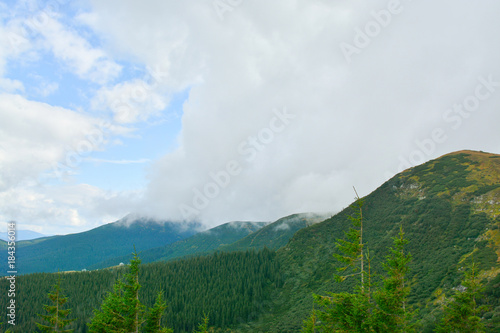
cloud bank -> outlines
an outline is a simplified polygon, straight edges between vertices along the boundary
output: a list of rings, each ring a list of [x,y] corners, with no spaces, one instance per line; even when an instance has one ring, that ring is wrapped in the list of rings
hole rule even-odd
[[[182,108],[182,128],[177,138],[176,149],[153,161],[147,173],[148,185],[137,194],[109,193],[97,188],[80,192],[102,203],[94,208],[85,208],[77,199],[70,208],[93,219],[97,215],[125,214],[130,211],[157,218],[176,220],[199,220],[212,225],[232,220],[269,221],[296,212],[334,212],[346,206],[354,199],[353,185],[362,196],[368,194],[391,176],[408,167],[456,150],[471,149],[500,153],[500,76],[499,3],[492,1],[473,3],[466,1],[324,1],[290,0],[262,1],[151,1],[114,1],[90,1],[88,9],[78,14],[78,21],[102,39],[102,49],[68,37],[74,31],[52,22],[44,32],[55,55],[80,77],[100,86],[91,98],[91,110],[107,110],[114,125],[134,125],[162,113],[174,94],[188,90],[189,94]],[[27,146],[32,147],[39,136],[52,142],[41,156],[26,149],[23,154],[36,166],[24,171],[7,151],[2,151],[6,170],[14,175],[2,178],[4,185],[25,175],[41,173],[45,162],[62,160],[57,142],[73,142],[74,136],[67,137],[42,122],[43,128],[54,136],[20,134],[7,141],[28,137]],[[139,78],[115,81],[121,68],[117,60],[125,60],[140,64],[150,72],[149,81]],[[94,115],[69,113],[67,117],[82,117],[72,123],[92,124]],[[13,95],[3,95],[4,103],[29,103]],[[58,43],[66,43],[73,51],[66,54]],[[10,55],[0,52],[0,66]],[[36,107],[59,111],[33,102]],[[20,141],[11,147],[24,147]]]
[[[389,177],[405,168],[452,151],[466,148],[499,152],[499,133],[493,124],[499,124],[500,69],[497,61],[500,49],[495,33],[500,27],[494,14],[500,7],[493,1],[473,5],[466,1],[420,2],[403,1],[343,2],[312,1],[234,2],[215,1],[210,5],[201,1],[185,3],[150,1],[146,5],[128,1],[97,2],[93,3],[95,29],[109,35],[115,48],[132,55],[152,67],[161,66],[168,69],[165,84],[175,91],[190,87],[190,95],[183,108],[183,125],[177,150],[154,163],[149,174],[150,183],[146,190],[142,213],[177,219],[199,219],[213,223],[229,220],[271,220],[293,212],[314,211],[335,211],[349,204],[353,198],[352,185],[365,196]],[[490,95],[462,116],[452,109],[473,94],[481,80],[490,80]],[[292,116],[280,131],[273,131],[270,125],[276,110],[285,110]],[[458,128],[454,117],[461,116],[463,121]]]

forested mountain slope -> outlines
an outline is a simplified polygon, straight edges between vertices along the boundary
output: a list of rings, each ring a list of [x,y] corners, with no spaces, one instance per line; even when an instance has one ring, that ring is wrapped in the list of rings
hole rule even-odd
[[[205,231],[200,232],[188,238],[158,247],[152,248],[147,250],[141,251],[141,258],[143,263],[147,263],[157,261],[162,261],[194,255],[199,255],[209,253],[223,245],[233,243],[248,235],[253,233],[265,226],[268,222],[229,222]],[[98,269],[117,265],[121,262],[125,263],[130,261],[132,254],[128,254],[124,256],[111,258],[93,265],[89,266],[89,269]]]
[[[374,269],[380,271],[380,263],[387,254],[387,249],[391,244],[391,239],[402,225],[409,241],[408,249],[412,256],[410,278],[412,282],[411,303],[420,309],[421,331],[432,332],[443,294],[460,285],[460,270],[476,248],[473,259],[480,263],[481,273],[487,288],[486,292],[491,310],[484,316],[488,319],[489,332],[498,332],[500,315],[499,282],[500,262],[500,156],[481,152],[464,151],[450,154],[398,174],[365,198],[364,215],[364,242],[374,257]],[[349,285],[336,283],[333,277],[339,264],[333,257],[336,239],[342,238],[349,225],[347,217],[352,211],[348,208],[330,219],[298,231],[287,246],[278,251],[278,257],[285,274],[285,286],[274,295],[274,310],[247,327],[247,331],[284,332],[298,332],[313,305],[312,293],[325,294],[329,291],[336,292]]]
[[[17,247],[16,257],[18,264],[18,274],[24,274],[38,272],[51,272],[87,269],[90,266],[103,260],[131,253],[132,244],[140,251],[181,240],[196,233],[201,227],[197,224],[181,224],[165,221],[160,222],[144,219],[134,219],[129,216],[123,219],[85,232],[60,236],[56,236],[29,241],[20,242]],[[6,251],[1,251],[0,259],[7,263]]]
[[[323,215],[308,213],[304,213],[302,214],[296,214],[284,217],[268,225],[231,244],[219,247],[219,250],[226,251],[244,251],[248,249],[261,249],[265,247],[276,250],[286,245],[290,239],[297,231],[301,229],[319,222],[326,219]]]
[[[299,230],[305,227],[321,221],[325,219],[324,215],[309,213],[302,213],[284,217],[272,223],[264,222],[230,222],[199,233],[187,238],[173,243],[143,251],[141,253],[141,257],[144,263],[159,261],[164,261],[196,255],[202,255],[217,251],[223,251],[227,252],[238,251],[245,251],[249,249],[257,250],[266,247],[270,249],[278,249],[286,245],[291,237]],[[89,269],[98,269],[117,265],[121,262],[127,262],[132,258],[131,253],[127,255],[108,259],[94,265],[89,266]]]

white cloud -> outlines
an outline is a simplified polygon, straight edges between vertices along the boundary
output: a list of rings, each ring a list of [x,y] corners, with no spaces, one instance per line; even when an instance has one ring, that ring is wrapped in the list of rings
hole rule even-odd
[[[84,231],[102,224],[118,220],[128,212],[131,202],[138,201],[132,199],[138,193],[119,193],[107,192],[95,187],[84,184],[73,185],[68,184],[53,186],[44,186],[35,182],[25,182],[25,183],[9,189],[0,193],[0,220],[16,220],[18,229],[37,229],[47,234],[63,234]]]
[[[280,231],[285,231],[290,229],[290,225],[289,224],[285,222],[286,223],[282,223],[278,225],[273,228],[273,231],[277,232]]]
[[[130,130],[75,111],[29,100],[22,96],[4,93],[0,97],[0,220],[17,220],[23,227],[41,231],[40,225],[47,234],[64,233],[82,231],[120,218],[130,211],[140,194],[132,192],[110,192],[85,184],[75,184],[70,176],[78,172],[81,162],[90,157],[93,152],[101,150],[108,146],[111,138],[129,134]]]
[[[353,43],[358,30],[376,22],[372,13],[388,9],[388,1],[359,2],[291,1],[245,2],[225,13],[222,21],[210,2],[149,1],[148,6],[131,1],[94,1],[90,24],[98,31],[109,36],[115,47],[150,66],[164,66],[165,84],[175,90],[192,85],[189,98],[184,107],[183,124],[179,150],[164,157],[152,167],[143,212],[181,219],[180,205],[193,205],[197,193],[206,187],[216,194],[196,217],[214,223],[234,219],[267,220],[298,211],[335,211],[353,200],[352,185],[363,195],[382,183],[388,174],[397,172],[400,156],[406,157],[419,148],[416,142],[427,139],[435,128],[441,127],[449,138],[424,155],[423,161],[463,147],[460,137],[465,137],[469,148],[499,152],[499,132],[493,129],[482,131],[500,120],[497,110],[500,92],[481,105],[469,124],[477,123],[473,132],[453,131],[442,117],[446,109],[461,101],[475,87],[478,76],[493,74],[500,82],[500,68],[497,60],[500,47],[495,31],[500,27],[494,13],[499,9],[496,3],[481,3],[471,7],[467,1],[419,2],[402,1],[397,15],[392,15],[391,22],[370,38],[369,44],[352,57],[352,63],[348,64],[340,47],[342,42]],[[247,164],[237,147],[250,137],[258,135],[268,125],[273,109],[285,107],[297,117]],[[225,170],[227,163],[233,160],[239,163],[241,170],[226,186],[216,189],[207,184],[214,182],[210,174]]]
[[[14,93],[18,91],[24,91],[24,86],[22,82],[18,80],[14,80],[5,78],[0,78],[0,91],[8,92],[10,93]]]
[[[44,22],[36,27],[45,39],[46,43],[46,47],[52,51],[55,57],[61,59],[68,67],[73,72],[80,77],[100,84],[104,84],[115,78],[120,74],[121,66],[110,59],[104,51],[91,45],[87,40],[79,35],[78,32],[63,25],[55,18],[56,14],[50,15],[44,11]]]
[[[212,6],[198,1],[192,1],[189,7],[185,4],[172,1],[154,1],[148,4],[131,2],[111,1],[104,3],[92,1],[94,8],[93,12],[79,15],[78,20],[91,26],[100,34],[107,37],[106,40],[112,45],[108,46],[122,57],[141,62],[148,66],[156,83],[168,87],[174,91],[181,91],[195,83],[201,83],[205,68],[206,55],[201,45],[192,42],[192,29],[197,27],[190,24],[199,20],[198,28],[212,15]],[[207,29],[213,28],[207,25]]]
[[[143,80],[138,79],[120,83],[111,88],[105,87],[100,89],[92,101],[92,105],[93,109],[101,110],[105,110],[109,109],[113,113],[115,122],[123,124],[134,123],[140,121],[144,121],[153,116],[159,115],[161,110],[165,108],[168,102],[168,98],[158,93],[158,89],[157,85],[151,85]]]
[[[46,97],[52,94],[58,90],[59,86],[60,85],[56,82],[42,82],[41,86],[35,89],[40,96]]]
[[[0,45],[3,45],[0,48],[0,91],[9,92],[24,91],[24,84],[18,80],[12,79],[4,77],[8,61],[14,58],[19,57],[22,53],[27,51],[31,46],[30,42],[23,36],[17,21],[5,22],[0,19]]]
[[[273,220],[291,213],[307,211],[336,211],[353,201],[353,184],[361,195],[367,194],[396,172],[403,159],[421,155],[421,162],[448,152],[467,148],[500,153],[499,113],[500,87],[455,129],[443,116],[447,110],[473,93],[480,76],[500,79],[500,42],[495,34],[500,27],[496,14],[500,8],[496,2],[444,1],[401,1],[401,10],[369,37],[359,33],[377,24],[374,13],[388,9],[388,0],[342,2],[298,0],[246,1],[224,13],[222,21],[211,1],[151,1],[92,1],[92,11],[78,16],[77,21],[90,25],[103,43],[106,52],[93,46],[74,30],[65,26],[54,15],[41,30],[48,49],[80,77],[103,84],[92,101],[94,110],[111,110],[117,123],[129,124],[161,115],[173,93],[190,89],[189,98],[184,105],[179,148],[152,164],[142,202],[137,194],[104,193],[97,189],[63,187],[61,191],[75,190],[79,195],[68,202],[56,204],[64,195],[30,189],[24,197],[39,202],[50,200],[65,212],[57,214],[77,225],[91,222],[88,217],[140,206],[139,213],[170,219],[184,219],[180,207],[191,207],[198,213],[190,217],[216,224],[230,220]],[[0,100],[9,109],[0,111],[1,135],[0,165],[7,171],[3,187],[7,191],[7,184],[21,184],[28,176],[34,177],[51,163],[65,158],[66,146],[73,147],[82,136],[76,125],[80,122],[92,127],[93,120],[84,115],[25,100],[18,96],[3,95]],[[132,61],[150,69],[150,80],[132,79],[117,83],[111,81],[121,71],[111,57]],[[359,44],[363,39],[367,46],[359,47],[349,65],[340,47],[341,43]],[[428,144],[433,130],[442,128],[447,139],[427,146],[429,152],[422,152],[422,142]],[[294,116],[286,123],[276,124],[274,109],[284,109]],[[0,67],[7,57],[0,49]],[[104,200],[83,201],[83,195]]]
[[[0,139],[2,143],[0,147],[0,191],[20,183],[27,178],[35,179],[45,170],[52,168],[55,163],[64,159],[67,151],[72,150],[77,150],[81,142],[85,140],[86,135],[91,133],[99,124],[98,120],[73,111],[58,107],[54,107],[47,104],[28,100],[19,95],[7,94],[0,94]]]

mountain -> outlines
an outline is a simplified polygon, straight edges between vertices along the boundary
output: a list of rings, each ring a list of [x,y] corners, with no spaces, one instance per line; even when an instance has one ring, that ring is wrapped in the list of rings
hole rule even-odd
[[[55,236],[29,241],[22,241],[17,243],[16,260],[18,264],[18,274],[24,274],[38,272],[51,272],[87,269],[90,266],[109,258],[125,255],[133,251],[133,245],[139,251],[145,250],[174,242],[191,236],[199,230],[200,225],[195,223],[189,224],[182,224],[165,221],[159,222],[141,218],[135,219],[131,215],[120,220],[85,232],[60,236]],[[0,259],[6,261],[6,254],[3,250]]]
[[[460,271],[468,260],[473,257],[479,263],[486,288],[487,302],[491,309],[485,316],[490,332],[497,332],[500,327],[500,229],[500,155],[471,151],[462,151],[446,155],[398,174],[366,197],[363,210],[364,222],[363,238],[365,246],[369,248],[373,258],[372,269],[381,272],[381,262],[387,254],[388,249],[401,224],[409,241],[408,250],[412,255],[409,278],[412,283],[411,304],[420,310],[419,317],[422,321],[420,332],[432,332],[443,296],[460,285]],[[350,284],[338,284],[333,278],[338,264],[332,255],[336,252],[335,239],[343,238],[345,231],[349,228],[348,215],[352,214],[352,209],[348,208],[324,222],[299,230],[285,247],[278,251],[278,259],[284,270],[285,282],[283,288],[277,289],[270,299],[274,300],[269,313],[246,326],[248,332],[262,331],[269,332],[298,332],[304,320],[311,311],[313,305],[312,292],[326,296],[328,291],[338,292]]]
[[[286,245],[290,239],[297,231],[301,229],[319,222],[325,220],[325,216],[318,214],[304,213],[302,214],[295,214],[280,219],[268,225],[229,245],[223,245],[217,250],[226,251],[244,251],[250,249],[261,249],[265,247],[276,250]]]
[[[163,261],[190,256],[207,254],[216,251],[223,251],[228,252],[254,250],[262,249],[266,247],[270,249],[277,249],[286,245],[290,238],[300,229],[326,219],[323,215],[310,213],[304,213],[291,215],[280,219],[272,223],[266,222],[230,222],[216,227],[171,244],[147,250],[141,252],[141,258],[143,263],[148,263],[158,261]],[[127,255],[109,259],[90,266],[89,269],[97,269],[114,266],[120,263],[129,262],[132,256],[128,253]]]
[[[19,241],[27,240],[31,240],[44,237],[48,237],[47,236],[40,233],[29,230],[16,230],[16,240]],[[8,236],[7,232],[0,232],[0,239],[6,241],[7,241],[8,237]]]
[[[411,292],[409,305],[418,309],[418,332],[433,332],[446,296],[460,287],[462,270],[473,259],[479,266],[479,274],[485,287],[483,304],[488,306],[487,312],[482,316],[488,333],[500,332],[500,155],[471,151],[462,151],[446,155],[396,175],[364,198],[363,215],[363,243],[370,251],[372,273],[380,273],[392,239],[402,226],[409,244],[406,249],[412,256],[409,277]],[[156,290],[164,290],[168,306],[168,323],[179,332],[192,332],[194,318],[200,318],[203,312],[210,313],[211,323],[225,331],[229,328],[236,332],[298,332],[313,307],[313,292],[320,295],[352,289],[354,282],[351,278],[340,284],[333,279],[339,265],[332,255],[337,252],[336,243],[350,227],[348,216],[354,212],[350,207],[326,220],[304,227],[297,231],[286,245],[277,250],[265,249],[260,251],[234,252],[217,251],[210,255],[143,265],[140,276],[142,296],[147,306],[152,306]],[[118,276],[124,273],[125,266],[96,271],[63,274],[64,288],[77,321],[75,332],[85,332],[85,323]],[[16,278],[19,285],[19,312],[26,315],[19,318],[19,330],[32,324],[42,310],[43,300],[50,287],[49,279],[55,280],[55,274],[30,274]],[[254,232],[254,243],[269,244],[272,239],[272,228],[271,224]],[[0,278],[0,288],[8,288],[9,281]],[[7,298],[0,298],[0,307],[7,306]],[[247,249],[252,243],[245,240]],[[234,243],[243,242],[247,236]]]
[[[182,230],[179,224],[167,222],[159,223],[144,219],[135,219],[128,217],[116,222],[96,228],[86,232],[68,235],[47,237],[17,242],[17,260],[23,264],[18,268],[21,274],[40,272],[48,272],[89,269],[97,269],[114,266],[130,261],[133,244],[141,254],[141,258],[144,263],[205,254],[218,250],[225,251],[244,251],[248,249],[260,249],[266,247],[272,249],[277,249],[285,245],[295,232],[300,229],[324,219],[318,214],[296,214],[281,219],[273,223],[265,222],[230,222],[202,232],[197,233],[201,226],[194,224]],[[6,248],[6,243],[0,240],[0,248]],[[5,257],[4,253],[0,255],[0,260]]]
[[[267,222],[229,222],[216,227],[196,234],[188,238],[169,244],[159,247],[157,247],[142,251],[140,255],[143,263],[147,263],[157,261],[164,261],[176,258],[185,257],[192,255],[199,255],[208,253],[226,244],[231,244],[248,235],[253,233],[269,223]],[[129,253],[128,255],[112,258],[89,266],[89,269],[96,269],[114,266],[120,263],[128,263],[132,257]]]

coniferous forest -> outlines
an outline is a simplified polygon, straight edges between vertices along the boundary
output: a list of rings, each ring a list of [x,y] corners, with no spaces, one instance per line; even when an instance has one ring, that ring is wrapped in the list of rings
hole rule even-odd
[[[177,332],[192,332],[206,313],[209,318],[209,325],[217,327],[232,327],[256,318],[263,310],[262,305],[267,301],[272,290],[279,287],[282,282],[280,267],[275,259],[275,251],[265,249],[258,252],[219,253],[209,256],[192,258],[185,260],[141,265],[139,273],[140,292],[139,299],[148,308],[153,306],[158,293],[163,291],[167,306],[165,313],[162,318],[163,323]],[[76,320],[65,328],[78,332],[88,332],[87,324],[93,315],[94,309],[98,309],[108,292],[112,291],[114,283],[127,272],[128,266],[124,266],[88,272],[63,273],[60,285],[62,293],[69,298],[66,307],[72,310],[68,317]],[[37,273],[18,277],[17,282],[18,323],[13,332],[36,332],[36,322],[42,322],[36,314],[44,314],[44,304],[50,304],[47,295],[57,281],[58,274]],[[0,287],[3,291],[7,288],[7,280],[1,279]],[[2,298],[0,306],[6,308],[6,298]]]

